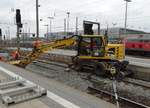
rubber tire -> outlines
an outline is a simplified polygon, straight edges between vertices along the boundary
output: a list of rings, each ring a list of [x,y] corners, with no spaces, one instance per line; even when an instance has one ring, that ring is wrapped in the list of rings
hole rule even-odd
[[[105,76],[106,75],[106,71],[105,64],[103,63],[98,62],[100,63],[95,63],[94,70],[95,74],[98,76]]]

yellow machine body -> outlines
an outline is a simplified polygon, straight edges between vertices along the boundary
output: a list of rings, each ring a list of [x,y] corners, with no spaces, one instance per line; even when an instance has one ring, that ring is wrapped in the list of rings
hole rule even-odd
[[[125,46],[122,44],[109,44],[107,41],[106,37],[102,35],[84,35],[81,37],[86,38],[93,38],[100,39],[102,42],[102,46],[99,47],[103,47],[104,52],[104,56],[98,56],[84,55],[83,56],[81,55],[78,57],[81,59],[89,59],[98,60],[102,59],[105,60],[103,59],[109,60],[107,59],[112,60],[120,60],[120,61],[124,59],[125,57]],[[90,44],[90,43],[83,42],[82,45],[84,46]]]
[[[54,41],[49,43],[40,43],[40,44],[36,50],[34,50],[29,54],[25,57],[19,60],[15,61],[10,61],[9,63],[18,65],[23,67],[27,65],[28,64],[29,64],[36,59],[43,53],[51,50],[56,49],[68,47],[75,45],[78,45],[79,41],[77,36],[77,40],[75,37],[71,37],[69,38],[63,39]],[[104,56],[98,56],[82,55],[78,55],[79,60],[80,59],[97,60],[123,60],[125,55],[124,54],[124,45],[122,44],[108,44],[106,40],[105,36],[95,35],[82,35],[84,36],[80,36],[78,37],[87,38],[94,38],[101,39],[102,44],[101,48],[102,46],[104,50]],[[82,46],[86,46],[90,44],[91,43],[81,42],[84,45]]]

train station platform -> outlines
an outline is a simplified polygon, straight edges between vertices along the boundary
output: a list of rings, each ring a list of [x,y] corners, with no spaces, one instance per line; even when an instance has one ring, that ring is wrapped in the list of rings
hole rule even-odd
[[[33,83],[37,85],[46,89],[47,89],[47,96],[39,98],[37,98],[33,100],[26,101],[22,103],[10,105],[9,108],[28,108],[26,107],[33,108],[73,108],[116,108],[116,106],[112,104],[102,100],[93,96],[77,90],[73,88],[67,86],[61,83],[35,73],[33,73],[24,69],[11,65],[1,62],[0,63],[0,80],[5,78],[12,77],[17,77],[24,79],[29,83]],[[0,108],[7,108],[7,106],[3,104],[0,103]]]

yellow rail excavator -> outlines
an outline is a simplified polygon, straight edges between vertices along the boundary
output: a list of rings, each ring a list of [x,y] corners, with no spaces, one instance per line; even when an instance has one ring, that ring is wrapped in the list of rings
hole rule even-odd
[[[124,44],[109,44],[108,41],[107,33],[106,31],[105,35],[100,35],[100,24],[96,22],[86,21],[83,22],[84,30],[84,35],[75,35],[69,38],[66,38],[54,41],[50,43],[40,43],[40,45],[38,47],[34,48],[32,52],[24,58],[23,58],[16,62],[14,61],[9,62],[12,64],[15,64],[19,66],[24,67],[29,64],[36,59],[43,53],[54,49],[64,48],[66,47],[75,46],[76,52],[77,50],[77,54],[76,56],[72,58],[72,63],[71,67],[78,70],[83,69],[88,67],[93,69],[95,74],[100,76],[100,75],[104,76],[107,75],[111,75],[109,76],[116,75],[120,77],[118,78],[124,77],[131,74],[131,72],[127,70],[128,61],[123,61],[125,57],[125,49]],[[92,28],[94,24],[97,25],[98,25],[98,34],[94,36],[94,32]]]

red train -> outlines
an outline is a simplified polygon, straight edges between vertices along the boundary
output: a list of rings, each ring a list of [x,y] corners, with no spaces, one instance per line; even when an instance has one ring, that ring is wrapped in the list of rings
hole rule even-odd
[[[143,36],[132,38],[130,38],[126,39],[125,43],[126,47],[126,52],[130,54],[139,54],[146,55],[150,55],[150,35],[146,35],[148,36]]]

